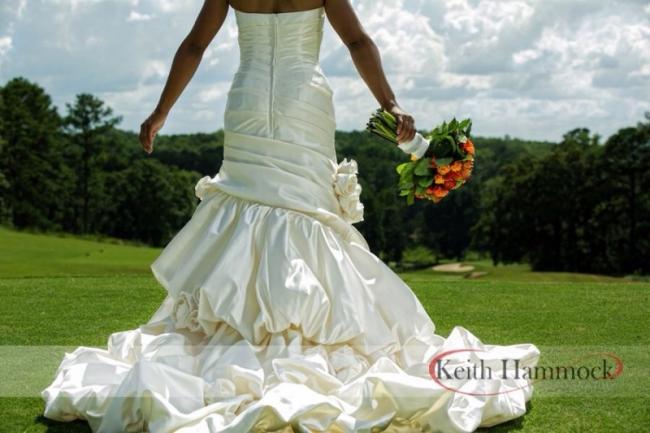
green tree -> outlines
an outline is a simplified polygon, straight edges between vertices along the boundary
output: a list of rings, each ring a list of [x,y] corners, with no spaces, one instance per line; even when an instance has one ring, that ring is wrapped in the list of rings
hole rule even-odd
[[[9,182],[4,173],[0,170],[0,224],[4,224],[11,225],[11,210],[9,206],[8,197],[10,190]],[[0,158],[3,154],[3,150],[6,146],[6,142],[4,138],[4,118],[0,115]],[[4,100],[1,89],[0,92],[0,113],[4,113]]]
[[[480,217],[473,230],[477,245],[487,246],[495,263],[509,263],[529,260],[535,270],[582,270],[591,267],[588,257],[591,234],[588,229],[589,217],[595,205],[596,171],[596,159],[601,149],[598,143],[599,136],[591,136],[587,129],[577,129],[565,134],[562,142],[552,147],[550,153],[542,156],[526,156],[504,167],[496,178],[486,183],[480,209]]]
[[[157,138],[155,150],[151,156],[164,164],[186,170],[198,172],[207,175],[214,175],[219,171],[220,164],[223,159],[223,148],[224,138],[223,129],[213,133],[178,134],[161,136]]]
[[[101,181],[98,175],[98,166],[108,151],[106,135],[121,121],[121,116],[114,117],[112,109],[104,105],[103,101],[90,94],[83,93],[76,96],[74,104],[66,103],[67,114],[64,120],[65,131],[72,145],[69,150],[68,157],[73,164],[77,168],[76,173],[77,178],[75,194],[79,201],[72,204],[74,211],[74,221],[80,232],[96,231],[94,226],[91,231],[90,223],[91,217],[102,211],[98,209],[91,216],[90,207],[92,197],[97,195],[101,189]]]
[[[106,208],[99,220],[101,231],[115,237],[138,240],[156,246],[162,246],[168,242],[192,215],[197,203],[193,188],[199,178],[198,173],[168,167],[153,159],[139,159],[127,168],[121,171],[109,174],[107,184],[111,185],[108,194],[111,198],[112,206]]]
[[[44,230],[56,230],[61,228],[71,173],[64,160],[62,151],[63,141],[59,132],[61,120],[50,98],[42,88],[22,77],[17,77],[7,82],[0,90],[2,102],[0,106],[0,115],[3,125],[2,135],[4,143],[0,149],[0,170],[5,188],[2,194],[5,209],[11,209],[11,223],[18,228],[31,227]]]
[[[424,223],[427,229],[422,243],[443,257],[453,258],[457,260],[462,260],[470,246],[471,240],[470,229],[478,218],[479,184],[475,181],[470,180],[464,187],[452,193],[436,206],[429,206],[425,208],[424,217]]]
[[[650,269],[650,113],[646,113],[646,122],[633,127],[623,128],[607,140],[603,154],[601,169],[607,184],[607,194],[603,195],[601,204],[595,214],[595,221],[601,224],[602,233],[605,238],[609,253],[608,261],[616,268],[628,273],[647,273]]]

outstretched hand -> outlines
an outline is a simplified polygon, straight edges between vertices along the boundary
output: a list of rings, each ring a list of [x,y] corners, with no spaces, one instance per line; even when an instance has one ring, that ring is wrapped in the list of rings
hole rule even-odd
[[[399,107],[399,106],[395,105],[388,111],[394,115],[397,120],[397,140],[399,144],[410,141],[414,138],[416,133],[415,124],[414,118]]]
[[[156,135],[163,126],[165,122],[167,115],[156,110],[141,124],[139,140],[145,152],[151,154],[153,150],[153,142]]]

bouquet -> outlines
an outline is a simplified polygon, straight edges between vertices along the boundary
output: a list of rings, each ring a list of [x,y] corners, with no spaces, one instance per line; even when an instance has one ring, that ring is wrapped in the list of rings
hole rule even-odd
[[[426,138],[418,132],[411,141],[397,144],[397,120],[390,112],[379,108],[371,117],[367,125],[367,130],[374,134],[395,144],[403,151],[411,155],[411,160],[398,165],[396,169],[400,176],[399,184],[400,196],[405,196],[409,205],[413,204],[416,199],[427,199],[437,203],[447,196],[449,192],[460,187],[470,178],[474,165],[475,148],[470,137],[472,123],[470,119],[459,121],[454,118],[449,122],[444,122],[433,130]]]

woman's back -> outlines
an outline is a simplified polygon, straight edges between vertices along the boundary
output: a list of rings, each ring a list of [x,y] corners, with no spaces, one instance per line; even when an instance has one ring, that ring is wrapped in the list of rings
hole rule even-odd
[[[240,11],[256,13],[283,13],[313,9],[324,6],[324,0],[275,0],[271,1],[265,0],[229,0],[230,7]]]

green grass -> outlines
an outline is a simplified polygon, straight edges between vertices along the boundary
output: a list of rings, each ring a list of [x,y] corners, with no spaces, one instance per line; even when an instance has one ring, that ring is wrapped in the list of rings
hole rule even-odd
[[[445,337],[455,325],[461,325],[489,344],[534,343],[541,349],[541,365],[563,365],[592,353],[606,351],[617,353],[625,363],[624,375],[612,381],[544,381],[537,384],[526,416],[484,431],[491,432],[642,432],[650,430],[650,367],[650,284],[601,276],[560,273],[533,273],[524,265],[492,267],[488,262],[476,261],[469,263],[488,274],[472,281],[455,274],[441,274],[428,270],[400,274],[417,295],[436,324],[437,332]],[[38,393],[49,384],[64,352],[80,345],[104,347],[110,333],[134,328],[147,321],[163,300],[165,293],[150,273],[149,266],[160,250],[64,237],[22,233],[0,228],[0,359],[3,365],[0,376],[0,432],[90,432],[84,422],[57,423],[41,417],[43,405]]]
[[[148,265],[159,253],[158,249],[82,239],[68,235],[49,235],[28,233],[10,230],[0,225],[0,278],[97,276],[132,275],[147,275]]]

